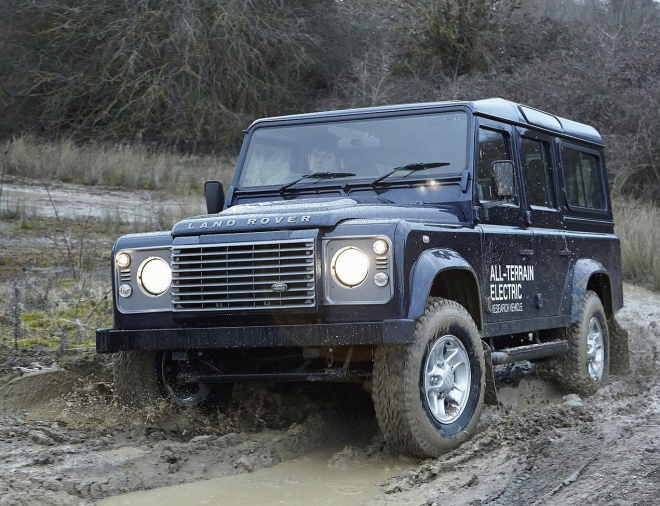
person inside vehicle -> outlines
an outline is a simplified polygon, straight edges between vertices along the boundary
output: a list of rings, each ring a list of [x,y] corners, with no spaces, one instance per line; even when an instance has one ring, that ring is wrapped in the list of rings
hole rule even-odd
[[[338,137],[332,134],[328,133],[317,136],[311,143],[312,148],[308,157],[309,173],[326,172],[339,172],[341,164],[337,147]]]

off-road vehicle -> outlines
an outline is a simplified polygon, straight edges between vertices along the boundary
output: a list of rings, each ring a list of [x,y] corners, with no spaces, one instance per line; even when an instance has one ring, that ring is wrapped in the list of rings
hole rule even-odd
[[[614,233],[601,136],[594,128],[498,98],[478,101],[416,104],[306,114],[257,120],[247,129],[233,179],[225,195],[221,182],[205,182],[207,214],[180,221],[170,232],[130,235],[119,238],[112,251],[114,328],[97,330],[97,351],[115,355],[115,385],[117,398],[137,405],[162,393],[179,405],[192,405],[227,396],[232,383],[248,380],[361,382],[371,391],[379,424],[392,450],[432,457],[457,446],[474,432],[484,402],[496,402],[491,366],[525,360],[536,361],[541,372],[560,381],[566,389],[588,393],[607,380],[611,355],[628,347],[609,331],[623,302],[619,242]]]

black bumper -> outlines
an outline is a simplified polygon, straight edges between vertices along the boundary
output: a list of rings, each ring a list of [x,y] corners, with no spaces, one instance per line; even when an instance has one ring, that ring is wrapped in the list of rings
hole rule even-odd
[[[386,320],[381,322],[271,326],[161,329],[126,330],[98,329],[96,337],[96,348],[98,353],[109,353],[132,350],[174,350],[285,347],[361,345],[407,344],[412,342],[415,324],[414,320]]]

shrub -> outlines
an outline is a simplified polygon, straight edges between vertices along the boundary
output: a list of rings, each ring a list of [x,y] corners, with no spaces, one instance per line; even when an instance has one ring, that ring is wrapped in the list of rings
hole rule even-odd
[[[660,231],[658,227],[660,221],[660,208],[638,200],[627,199],[625,200],[614,200],[616,232],[621,241],[622,266],[624,279],[630,282],[643,285],[660,292]]]

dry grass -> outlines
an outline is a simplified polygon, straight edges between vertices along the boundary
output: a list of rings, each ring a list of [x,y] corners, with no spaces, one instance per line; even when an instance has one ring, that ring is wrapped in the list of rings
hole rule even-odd
[[[660,292],[660,208],[642,201],[629,199],[630,200],[614,200],[615,221],[616,225],[615,230],[621,241],[622,265],[624,279],[630,282],[646,286]]]
[[[228,156],[203,156],[179,154],[172,152],[156,152],[141,144],[120,144],[108,145],[94,142],[80,145],[69,139],[62,139],[54,141],[44,141],[29,135],[24,135],[4,142],[0,147],[0,158],[6,174],[96,186],[120,187],[130,189],[159,190],[171,195],[203,194],[203,181],[219,178],[227,188],[234,170],[235,159]]]

